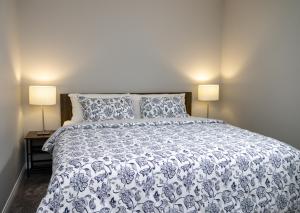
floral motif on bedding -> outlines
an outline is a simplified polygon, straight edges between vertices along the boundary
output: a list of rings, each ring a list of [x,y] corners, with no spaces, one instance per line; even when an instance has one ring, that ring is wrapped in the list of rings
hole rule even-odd
[[[134,117],[133,106],[133,102],[131,98],[127,97],[102,98],[94,98],[82,96],[78,96],[78,100],[82,108],[83,116],[84,120],[87,121],[93,121],[93,122],[97,121],[112,120],[133,119]]]
[[[187,117],[186,109],[184,101],[184,98],[181,96],[170,96],[166,97],[142,97],[140,102],[140,106],[141,112],[143,118],[174,118]]]
[[[44,146],[44,150],[53,152],[53,173],[46,196],[41,201],[38,212],[145,212],[207,212],[211,213],[232,212],[300,212],[300,184],[299,180],[300,164],[300,155],[299,150],[276,140],[214,120],[204,120],[182,119],[178,121],[135,122],[115,124],[95,123],[76,125],[60,128],[48,141]]]

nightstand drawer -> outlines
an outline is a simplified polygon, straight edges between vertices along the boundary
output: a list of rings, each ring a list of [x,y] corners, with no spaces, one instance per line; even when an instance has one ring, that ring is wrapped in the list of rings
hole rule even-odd
[[[48,139],[31,139],[32,143],[33,141],[32,146],[35,147],[42,147],[47,140]]]

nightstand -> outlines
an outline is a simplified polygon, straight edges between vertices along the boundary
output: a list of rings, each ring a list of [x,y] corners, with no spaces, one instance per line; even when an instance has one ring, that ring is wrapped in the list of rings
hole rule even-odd
[[[49,153],[42,151],[42,147],[47,140],[55,131],[50,131],[50,135],[40,135],[39,136],[38,131],[29,131],[25,138],[26,148],[26,156],[27,176],[29,177],[32,171],[44,171],[46,170],[51,171],[51,167],[52,163],[51,155]]]

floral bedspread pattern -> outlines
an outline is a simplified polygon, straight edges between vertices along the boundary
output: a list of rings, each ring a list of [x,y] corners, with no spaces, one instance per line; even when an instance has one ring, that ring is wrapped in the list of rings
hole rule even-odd
[[[276,140],[235,127],[216,120],[198,120],[188,119],[179,121],[138,122],[114,124],[93,123],[68,126],[60,129],[45,144],[43,149],[54,153],[53,173],[46,195],[41,202],[37,212],[95,212],[100,213],[117,212],[121,213],[130,212],[206,212],[210,213],[227,212],[300,212],[300,184],[299,180],[300,153],[297,149]]]

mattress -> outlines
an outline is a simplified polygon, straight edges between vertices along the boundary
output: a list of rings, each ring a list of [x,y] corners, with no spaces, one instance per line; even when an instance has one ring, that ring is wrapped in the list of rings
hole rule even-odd
[[[300,184],[299,180],[300,164],[300,151],[284,143],[268,137],[235,127],[218,120],[191,118],[178,119],[134,120],[126,121],[76,124],[63,127],[56,131],[44,145],[43,150],[53,154],[53,173],[45,196],[38,207],[37,212],[125,212],[246,212],[300,212]]]

